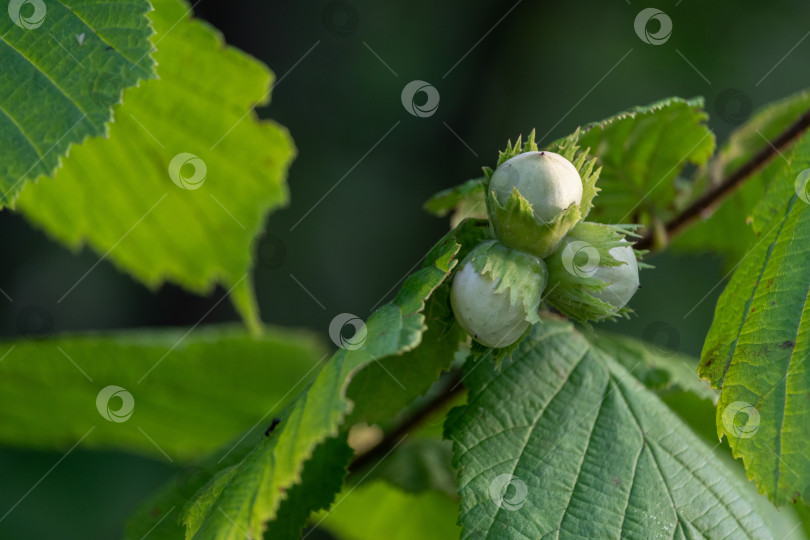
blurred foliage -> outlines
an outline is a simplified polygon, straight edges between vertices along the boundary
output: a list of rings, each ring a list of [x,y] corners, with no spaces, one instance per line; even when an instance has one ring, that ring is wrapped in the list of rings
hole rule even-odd
[[[313,334],[265,327],[262,337],[251,338],[242,326],[205,326],[187,335],[187,329],[174,329],[74,335],[43,341],[19,340],[0,344],[0,403],[15,405],[0,410],[0,443],[63,450],[80,440],[83,448],[114,448],[147,455],[159,460],[182,463],[212,451],[253,426],[259,410],[267,417],[278,411],[317,374],[318,368],[327,355],[322,343]],[[101,388],[112,387],[105,403],[96,400]]]

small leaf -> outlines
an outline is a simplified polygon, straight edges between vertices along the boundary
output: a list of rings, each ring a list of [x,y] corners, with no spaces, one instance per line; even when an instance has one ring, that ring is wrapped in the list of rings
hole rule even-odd
[[[426,211],[438,217],[443,217],[451,211],[456,210],[460,203],[471,198],[480,196],[483,204],[483,196],[486,186],[486,178],[480,178],[469,180],[463,184],[446,189],[439,192],[432,196],[423,206]],[[481,210],[486,210],[482,206]]]
[[[154,76],[154,62],[150,55],[152,29],[145,14],[151,9],[148,0],[102,3],[83,0],[55,2],[11,0],[0,14],[0,128],[0,207],[12,205],[28,179],[52,175],[71,146],[88,138],[107,135],[107,125],[112,119],[112,106],[121,102],[122,91]]]

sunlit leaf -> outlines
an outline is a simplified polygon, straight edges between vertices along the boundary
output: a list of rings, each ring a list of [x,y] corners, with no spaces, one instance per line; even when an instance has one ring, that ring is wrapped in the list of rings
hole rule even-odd
[[[269,121],[258,121],[252,107],[267,103],[272,75],[265,66],[240,51],[224,46],[222,37],[207,24],[191,17],[188,5],[180,0],[155,0],[152,17],[159,80],[147,81],[125,93],[124,104],[117,108],[109,139],[94,139],[73,150],[54,180],[43,180],[26,188],[19,198],[19,208],[28,219],[61,242],[76,248],[86,244],[152,288],[170,280],[203,295],[219,284],[230,290],[238,310],[254,327],[258,324],[250,276],[252,241],[262,229],[267,212],[288,202],[285,172],[294,152],[287,130]]]
[[[58,2],[12,0],[4,3],[0,16],[0,151],[0,206],[12,205],[28,179],[52,175],[71,146],[91,137],[106,135],[112,115],[112,106],[120,102],[122,91],[145,79],[154,77],[154,62],[150,54],[152,29],[145,14],[151,9],[147,0],[102,3],[85,0]]]

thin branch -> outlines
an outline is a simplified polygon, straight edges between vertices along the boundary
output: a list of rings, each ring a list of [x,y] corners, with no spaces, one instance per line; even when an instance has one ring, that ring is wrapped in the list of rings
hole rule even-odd
[[[698,199],[665,224],[664,229],[667,239],[675,236],[694,221],[716,206],[719,202],[729,195],[747,179],[760,169],[806,131],[810,126],[810,111],[807,111],[783,132],[749,160],[718,184],[710,189]],[[635,249],[654,249],[653,234],[650,230],[645,236],[636,243]]]
[[[449,376],[441,391],[431,398],[421,407],[415,411],[394,428],[385,434],[381,441],[364,453],[356,457],[349,467],[349,471],[353,473],[364,468],[368,465],[372,464],[387,454],[390,449],[405,435],[425,421],[430,415],[446,406],[465,389],[463,385],[459,383],[462,377],[458,371]]]

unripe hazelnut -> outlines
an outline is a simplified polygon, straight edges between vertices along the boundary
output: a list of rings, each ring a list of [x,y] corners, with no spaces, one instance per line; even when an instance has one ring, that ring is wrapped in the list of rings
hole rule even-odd
[[[508,248],[493,240],[478,245],[462,262],[454,278],[451,291],[451,303],[456,320],[460,326],[478,342],[488,347],[501,348],[511,345],[520,338],[531,324],[539,321],[538,312],[541,296],[547,280],[547,272],[544,262],[537,257]]]
[[[616,226],[580,221],[563,240],[557,251],[545,260],[549,273],[549,290],[546,300],[563,314],[581,321],[596,321],[625,315],[631,311],[625,307],[639,287],[639,266],[636,252],[624,236],[633,232]]]
[[[491,174],[488,186],[487,207],[492,233],[505,245],[544,259],[555,251],[566,234],[582,217],[583,182],[576,167],[562,155],[547,151],[527,151],[505,161]],[[589,204],[594,192],[590,192]]]
[[[531,204],[534,215],[541,222],[551,222],[564,210],[572,205],[580,205],[583,193],[583,186],[579,173],[572,163],[557,153],[546,151],[533,151],[520,154],[502,163],[495,171],[490,180],[489,189],[494,192],[500,204],[504,207],[515,188]]]

